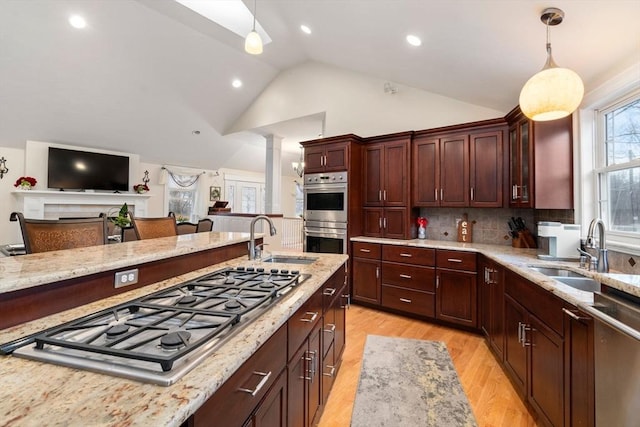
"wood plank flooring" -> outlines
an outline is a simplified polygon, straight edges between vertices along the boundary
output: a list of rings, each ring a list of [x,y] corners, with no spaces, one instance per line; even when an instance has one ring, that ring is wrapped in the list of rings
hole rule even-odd
[[[418,339],[444,341],[450,353],[464,389],[472,406],[478,425],[482,427],[506,426],[513,427],[532,427],[537,425],[522,402],[481,336],[429,323],[358,306],[353,304],[347,311],[347,342],[343,357],[343,362],[320,422],[319,427],[346,427],[350,425],[351,414],[361,366],[361,359],[367,334]]]

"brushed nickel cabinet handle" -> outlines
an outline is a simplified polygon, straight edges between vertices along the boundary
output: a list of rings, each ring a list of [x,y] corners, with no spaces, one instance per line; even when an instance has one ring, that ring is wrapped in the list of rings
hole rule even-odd
[[[405,279],[411,279],[412,277],[411,275],[401,274],[398,276]]]
[[[335,288],[328,288],[323,291],[323,295],[328,296],[333,296],[335,294],[336,290]]]
[[[408,253],[401,253],[400,256],[403,257],[412,257],[412,254]]]
[[[412,300],[404,298],[399,298],[400,301],[406,303],[411,303],[412,301]]]
[[[358,250],[361,252],[368,253],[372,252],[371,251],[370,249],[364,249],[362,248]]]
[[[239,391],[247,393],[254,397],[256,396],[256,395],[264,386],[268,381],[272,373],[271,370],[267,373],[257,371],[253,371],[253,375],[257,375],[262,377],[261,381],[256,385],[255,389],[252,390],[244,388],[238,388]]]
[[[309,318],[301,318],[300,321],[305,322],[312,322],[317,318],[318,314],[318,312],[306,312],[305,315],[311,315],[311,317]]]
[[[462,263],[462,260],[461,259],[449,258],[447,260],[448,262],[461,263]]]

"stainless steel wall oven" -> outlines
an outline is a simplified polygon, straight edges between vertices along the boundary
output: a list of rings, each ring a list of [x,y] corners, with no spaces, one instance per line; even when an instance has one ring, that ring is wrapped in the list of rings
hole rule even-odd
[[[348,190],[347,172],[326,173],[304,175],[304,252],[329,253],[347,253]]]

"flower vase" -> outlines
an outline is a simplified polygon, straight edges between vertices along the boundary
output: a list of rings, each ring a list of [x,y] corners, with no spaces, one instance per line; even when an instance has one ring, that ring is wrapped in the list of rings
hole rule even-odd
[[[27,182],[24,182],[20,184],[20,189],[23,190],[31,190],[32,188],[31,184]]]

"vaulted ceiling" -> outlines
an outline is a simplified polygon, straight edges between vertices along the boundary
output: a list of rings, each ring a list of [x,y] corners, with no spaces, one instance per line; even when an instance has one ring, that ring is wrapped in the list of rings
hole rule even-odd
[[[141,154],[142,161],[171,163],[213,169],[224,167],[261,171],[264,167],[264,139],[257,134],[271,131],[285,138],[285,150],[297,157],[297,141],[315,138],[322,115],[291,120],[262,129],[227,134],[228,130],[280,73],[307,61],[314,61],[504,112],[515,106],[523,83],[543,66],[545,58],[545,27],[538,18],[545,7],[556,6],[566,11],[565,21],[550,31],[556,63],[575,70],[591,88],[616,68],[640,60],[640,2],[628,0],[558,0],[554,2],[523,0],[257,0],[257,18],[272,40],[259,57],[244,53],[244,39],[171,0],[0,0],[0,146],[23,148],[26,139],[65,143]],[[71,13],[83,14],[89,25],[80,32],[66,22]],[[410,47],[404,39],[409,33],[422,37],[422,47]],[[239,90],[230,85],[234,77],[243,80]],[[301,23],[313,29],[309,36],[300,31]],[[253,0],[242,0],[253,11]]]

